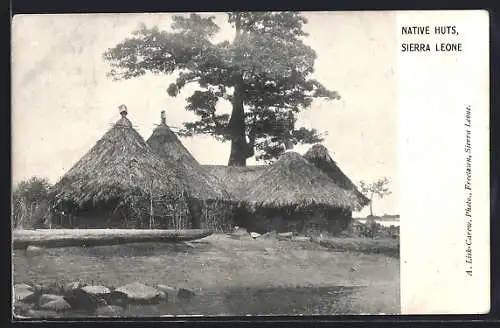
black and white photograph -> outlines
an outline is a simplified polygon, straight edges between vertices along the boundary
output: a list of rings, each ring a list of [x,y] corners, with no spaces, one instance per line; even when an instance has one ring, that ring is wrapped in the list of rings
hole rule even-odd
[[[12,311],[14,320],[36,320],[52,318],[104,318],[212,316],[386,315],[402,313],[400,273],[400,219],[405,219],[401,205],[400,143],[401,119],[398,95],[398,57],[402,51],[396,12],[230,12],[102,14],[46,14],[13,16],[12,28]]]

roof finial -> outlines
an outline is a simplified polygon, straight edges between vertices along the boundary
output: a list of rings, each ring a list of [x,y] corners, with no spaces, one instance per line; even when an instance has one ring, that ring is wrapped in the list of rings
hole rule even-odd
[[[161,112],[161,123],[162,125],[166,125],[166,111],[164,110],[162,111]]]
[[[119,106],[120,115],[123,117],[126,117],[127,113],[128,115],[127,107],[123,104]]]

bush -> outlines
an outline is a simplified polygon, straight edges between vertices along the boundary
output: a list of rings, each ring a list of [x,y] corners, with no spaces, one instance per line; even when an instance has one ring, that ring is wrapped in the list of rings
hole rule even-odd
[[[362,253],[371,253],[382,254],[393,257],[399,257],[399,239],[376,239],[359,237],[355,238],[356,237],[342,238],[328,237],[326,238],[318,238],[313,240],[323,246],[338,251],[346,251]]]
[[[51,186],[47,179],[35,177],[20,182],[13,188],[12,199],[12,221],[14,228],[20,228],[24,229],[29,228],[39,228],[46,227],[50,218]]]
[[[354,220],[351,222],[346,230],[342,232],[341,237],[354,237],[377,238],[382,238],[399,239],[399,227],[391,225],[392,226],[387,227],[373,220],[368,220],[364,223]]]

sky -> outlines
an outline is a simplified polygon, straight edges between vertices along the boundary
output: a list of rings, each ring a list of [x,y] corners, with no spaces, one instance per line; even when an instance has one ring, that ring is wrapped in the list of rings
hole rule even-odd
[[[176,98],[169,97],[165,90],[175,77],[163,75],[156,76],[150,75],[131,80],[116,82],[105,76],[109,68],[102,58],[102,53],[128,36],[142,23],[149,27],[157,26],[165,30],[169,30],[172,14],[85,14],[63,15],[23,15],[14,17],[12,32],[12,152],[13,184],[33,176],[45,177],[54,184],[86,153],[119,118],[118,105],[125,104],[128,109],[128,117],[142,137],[147,139],[160,120],[160,111],[167,110],[167,124],[175,128],[195,117],[185,110],[186,99],[196,87],[185,88]],[[395,14],[390,12],[309,12],[304,14],[309,21],[303,28],[310,35],[304,40],[318,53],[313,76],[329,88],[339,92],[343,99],[333,101],[315,100],[310,108],[299,115],[298,125],[316,129],[327,134],[323,143],[342,170],[356,185],[361,180],[372,181],[383,176],[390,177],[392,194],[373,203],[374,214],[398,213],[397,94],[396,73],[397,59]],[[207,135],[180,139],[201,164],[227,164],[231,144],[219,142]],[[225,13],[203,13],[214,16],[221,29],[215,41],[232,40],[233,31],[227,22]],[[228,104],[223,103],[216,109],[224,113],[230,110]],[[305,145],[292,149],[302,154],[311,146]],[[252,158],[247,161],[248,165],[259,164]],[[367,208],[359,214],[368,214]]]

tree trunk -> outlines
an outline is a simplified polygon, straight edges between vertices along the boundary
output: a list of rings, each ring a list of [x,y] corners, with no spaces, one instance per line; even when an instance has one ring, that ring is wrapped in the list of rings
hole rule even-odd
[[[229,125],[231,136],[231,151],[228,163],[228,166],[246,166],[246,159],[250,157],[249,145],[246,139],[245,130],[245,122],[242,88],[241,84],[239,83],[235,86],[235,90],[233,96],[233,108]]]
[[[254,155],[253,148],[246,140],[245,125],[244,100],[244,82],[242,72],[237,72],[233,75],[234,85],[234,91],[232,99],[232,111],[228,126],[231,138],[231,153],[228,162],[228,166],[246,166],[246,159]],[[241,37],[241,23],[239,15],[237,15],[235,23],[236,33],[234,43],[237,44]],[[236,61],[241,60],[237,58],[242,56],[238,54],[236,54]]]
[[[372,206],[373,194],[370,198],[370,216],[373,216]]]

